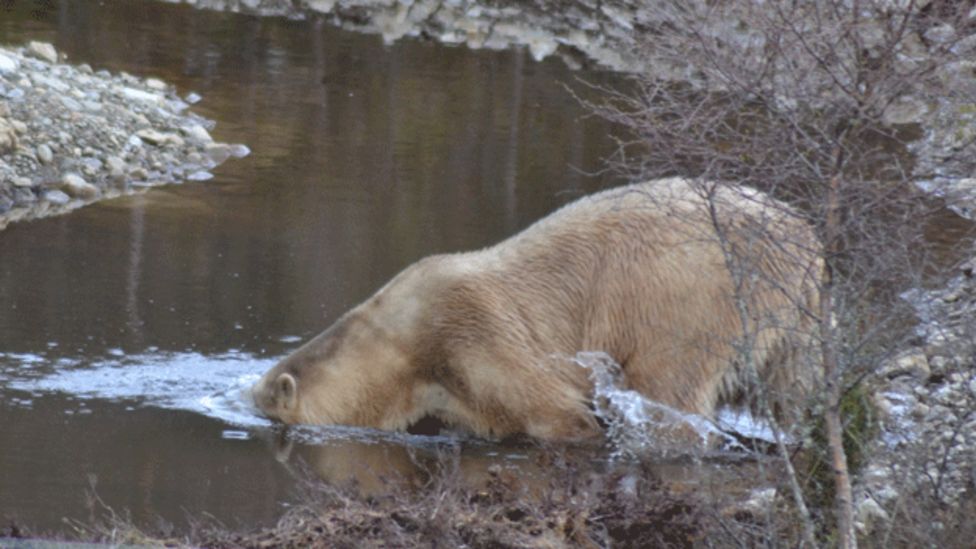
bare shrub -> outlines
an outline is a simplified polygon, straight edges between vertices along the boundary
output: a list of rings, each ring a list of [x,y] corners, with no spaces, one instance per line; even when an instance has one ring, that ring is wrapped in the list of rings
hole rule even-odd
[[[908,289],[941,282],[951,262],[926,245],[926,229],[947,207],[934,196],[952,194],[946,184],[976,169],[972,132],[960,131],[944,113],[971,107],[974,102],[973,66],[967,57],[974,49],[974,21],[967,3],[872,0],[775,0],[760,2],[661,2],[653,28],[643,28],[643,55],[652,71],[634,78],[631,90],[604,90],[607,100],[590,106],[597,113],[629,129],[635,139],[622,143],[611,165],[635,180],[677,175],[695,179],[703,196],[714,196],[714,185],[744,185],[759,188],[789,203],[814,228],[822,246],[816,252],[823,264],[806,266],[817,282],[820,301],[810,306],[799,294],[794,301],[812,320],[824,385],[814,412],[823,419],[836,521],[831,529],[805,508],[803,494],[794,489],[795,507],[808,525],[802,538],[808,546],[832,539],[841,547],[856,547],[850,471],[843,441],[842,397],[915,340],[912,306],[899,296]],[[737,299],[743,304],[743,362],[747,364],[760,321],[748,310],[750,283],[760,272],[748,248],[724,239],[729,273],[738,283]],[[758,241],[774,237],[772,226],[752,230]],[[736,230],[715,219],[720,238]],[[683,74],[683,81],[660,78],[659,74]],[[754,398],[766,400],[761,387]]]

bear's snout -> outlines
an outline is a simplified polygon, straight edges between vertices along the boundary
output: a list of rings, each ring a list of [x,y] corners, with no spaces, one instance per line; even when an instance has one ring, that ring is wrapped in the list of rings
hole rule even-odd
[[[249,392],[252,401],[254,405],[261,414],[270,419],[277,419],[273,413],[274,407],[273,399],[271,393],[268,389],[268,385],[265,379],[263,378],[252,386]]]

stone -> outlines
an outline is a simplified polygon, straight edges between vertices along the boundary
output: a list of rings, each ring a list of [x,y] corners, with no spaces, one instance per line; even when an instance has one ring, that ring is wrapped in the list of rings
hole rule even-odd
[[[192,140],[201,143],[211,143],[213,140],[208,131],[203,126],[196,124],[183,128],[183,132]]]
[[[153,90],[159,91],[163,91],[167,89],[167,84],[161,80],[156,78],[148,78],[144,81],[147,87]]]
[[[61,189],[67,194],[72,197],[86,199],[91,199],[96,197],[100,194],[99,190],[96,186],[89,183],[77,174],[70,173],[64,175],[61,182]]]
[[[228,159],[231,155],[230,146],[222,143],[212,143],[207,145],[206,150],[207,155],[211,158],[212,161],[218,164],[222,163]]]
[[[162,95],[155,93],[148,92],[129,87],[124,87],[121,91],[122,95],[127,99],[143,102],[152,103],[159,103],[163,102],[164,98]]]
[[[35,41],[31,41],[27,47],[27,54],[52,64],[58,63],[58,55],[56,49],[49,43]]]
[[[17,133],[23,135],[28,131],[28,127],[23,121],[13,119],[8,121]]]
[[[884,123],[888,125],[902,125],[918,123],[923,120],[930,110],[928,105],[920,100],[913,97],[905,97],[900,100],[893,103],[884,111],[882,118]]]
[[[170,145],[178,147],[183,146],[184,142],[182,138],[174,134],[168,133],[164,133],[149,129],[136,131],[135,135],[145,142],[155,145],[160,146]]]
[[[925,31],[924,36],[928,41],[939,43],[946,43],[954,39],[956,35],[955,28],[951,25],[942,23],[934,25]]]
[[[46,144],[42,144],[37,147],[36,154],[39,161],[43,164],[50,164],[53,160],[53,153],[50,147]]]
[[[927,379],[930,374],[930,369],[928,361],[924,353],[919,350],[913,350],[905,353],[897,357],[887,364],[882,366],[880,373],[889,378],[893,378],[906,375],[922,380]]]
[[[62,191],[58,190],[52,190],[45,192],[44,199],[53,204],[62,205],[66,204],[70,201],[70,197]]]
[[[13,152],[17,148],[18,142],[17,134],[13,126],[4,118],[0,118],[0,154]]]
[[[125,163],[122,159],[114,155],[106,157],[105,161],[105,165],[107,166],[110,173],[113,177],[118,176],[124,175],[126,167]]]
[[[11,74],[16,73],[19,67],[19,63],[13,58],[3,54],[4,53],[0,53],[0,74]]]
[[[24,188],[29,188],[33,186],[33,182],[29,178],[25,177],[18,177],[13,177],[12,182],[14,186]]]
[[[871,497],[867,497],[857,506],[856,513],[856,520],[864,526],[863,531],[867,532],[871,531],[872,527],[879,522],[888,522],[890,518],[889,514],[885,511],[875,499]]]
[[[62,104],[68,109],[72,111],[79,111],[83,109],[82,104],[76,100],[70,97],[62,96],[61,99]]]

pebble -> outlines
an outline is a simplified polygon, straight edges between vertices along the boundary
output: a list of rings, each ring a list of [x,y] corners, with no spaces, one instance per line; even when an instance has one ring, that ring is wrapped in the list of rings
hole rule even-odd
[[[922,380],[927,379],[930,374],[930,367],[927,359],[924,353],[920,351],[914,351],[901,355],[887,365],[881,368],[880,373],[890,378],[906,375]]]
[[[145,81],[145,85],[149,88],[158,91],[163,91],[167,89],[167,84],[161,80],[156,78],[147,78]]]
[[[81,103],[71,97],[63,96],[61,100],[65,107],[72,111],[79,111],[83,109],[83,107]]]
[[[17,176],[12,179],[13,186],[24,188],[28,188],[33,186],[33,182],[29,178]]]
[[[18,140],[16,132],[13,126],[4,119],[0,117],[0,153],[9,152],[13,151],[17,148]]]
[[[32,56],[52,64],[58,63],[58,55],[54,46],[48,43],[35,41],[31,41],[27,47],[27,53]]]
[[[39,161],[44,164],[48,164],[52,162],[53,158],[53,153],[50,147],[46,144],[42,144],[37,147],[36,155]]]
[[[125,162],[120,158],[116,156],[112,155],[105,158],[105,164],[108,168],[112,176],[124,175],[125,170],[126,166]]]
[[[100,193],[99,189],[95,186],[88,182],[80,176],[69,172],[62,177],[61,188],[64,192],[73,197],[87,199],[91,199],[97,197]]]
[[[18,69],[19,63],[12,58],[0,53],[0,74],[8,74],[15,73]]]
[[[183,128],[183,132],[191,139],[201,143],[211,143],[213,140],[209,133],[205,128],[198,124],[196,124]]]
[[[184,143],[184,140],[175,134],[168,133],[164,133],[149,129],[137,131],[135,135],[141,139],[141,140],[157,146],[167,146],[182,147]]]
[[[150,103],[159,103],[163,102],[163,96],[157,93],[152,93],[129,87],[125,87],[121,89],[121,94],[127,99]]]
[[[63,192],[59,190],[49,190],[44,194],[44,198],[49,202],[54,204],[61,205],[67,204],[70,200],[69,196]]]

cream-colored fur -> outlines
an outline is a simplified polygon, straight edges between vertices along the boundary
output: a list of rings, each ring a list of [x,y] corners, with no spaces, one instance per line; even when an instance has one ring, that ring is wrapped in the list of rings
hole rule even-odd
[[[500,244],[475,252],[428,257],[407,268],[378,292],[269,371],[254,388],[255,401],[266,414],[287,423],[344,424],[401,430],[427,414],[482,435],[501,436],[518,433],[546,439],[581,439],[599,433],[591,408],[592,386],[587,371],[570,360],[579,351],[605,351],[622,365],[624,384],[648,397],[687,411],[709,415],[720,401],[737,399],[750,378],[750,361],[775,405],[783,408],[813,385],[816,370],[801,361],[820,268],[814,235],[787,206],[747,187],[716,188],[709,201],[702,197],[701,187],[680,179],[666,179],[609,190],[575,201]]]

